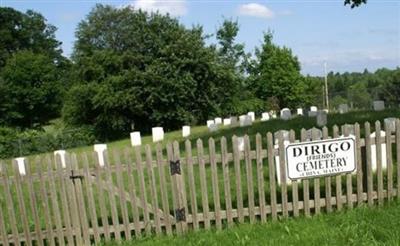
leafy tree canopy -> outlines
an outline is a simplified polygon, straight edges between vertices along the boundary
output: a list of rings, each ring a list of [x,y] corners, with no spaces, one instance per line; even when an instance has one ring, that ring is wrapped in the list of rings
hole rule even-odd
[[[38,126],[57,116],[60,111],[62,100],[62,89],[61,78],[65,75],[61,71],[58,64],[55,63],[53,59],[46,55],[36,54],[30,51],[18,51],[9,58],[0,73],[0,107],[0,124],[25,128]]]
[[[76,34],[77,38],[73,55],[76,85],[72,88],[65,103],[63,116],[67,123],[74,125],[91,124],[95,126],[98,135],[104,138],[113,138],[124,132],[129,131],[132,125],[137,129],[146,131],[159,124],[167,129],[178,128],[187,123],[193,124],[204,121],[210,116],[217,114],[224,114],[223,105],[229,104],[235,89],[235,80],[224,66],[219,63],[215,47],[205,46],[205,37],[201,27],[186,28],[175,19],[169,16],[156,13],[149,13],[129,8],[116,8],[109,6],[97,5],[79,25]]]
[[[350,5],[351,7],[352,8],[357,7],[363,4],[367,3],[367,0],[345,0],[344,5]]]
[[[62,52],[60,48],[61,43],[55,39],[55,34],[56,28],[52,25],[48,24],[45,18],[39,13],[29,10],[25,13],[20,12],[12,8],[6,7],[0,7],[0,68],[4,66],[8,58],[14,53],[21,50],[29,50],[39,54],[46,54],[55,59],[60,59]]]
[[[291,50],[285,47],[279,47],[272,42],[273,36],[271,32],[269,32],[264,35],[264,42],[262,45],[261,49],[256,49],[256,58],[252,63],[249,73],[250,73],[249,82],[254,90],[257,97],[261,99],[266,100],[271,97],[275,97],[278,101],[279,107],[296,107],[303,104],[304,98],[302,97],[305,89],[304,79],[300,73],[300,64],[296,56],[293,55]]]

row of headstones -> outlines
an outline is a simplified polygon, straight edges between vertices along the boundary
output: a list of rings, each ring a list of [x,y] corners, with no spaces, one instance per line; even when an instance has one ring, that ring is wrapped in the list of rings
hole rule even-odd
[[[105,165],[104,153],[107,149],[107,144],[94,144],[94,150],[97,154],[100,167]],[[274,148],[278,150],[278,135],[282,132],[284,143],[285,146],[289,144],[289,131],[285,130],[281,130],[274,134],[275,142]],[[19,171],[21,175],[25,175],[26,171],[25,167],[26,157],[20,157],[15,159],[17,163]],[[66,166],[66,150],[58,150],[54,151],[54,155],[59,157],[61,161],[61,165],[64,169]],[[136,146],[141,145],[140,132],[132,132],[131,135],[131,145]],[[391,132],[395,132],[395,126],[396,118],[385,118],[384,121],[385,125],[388,125]],[[376,145],[371,145],[371,152],[372,168],[375,172],[376,168]],[[385,170],[387,165],[386,158],[386,144],[382,143],[381,147],[382,151],[382,166]],[[277,178],[279,185],[281,182],[280,177],[279,160],[279,156],[275,156],[275,162],[277,173]],[[244,151],[244,137],[238,137],[238,147],[239,151]],[[346,125],[350,136],[354,136],[354,125]],[[312,129],[306,131],[306,139],[310,140],[312,135]],[[318,129],[315,129],[317,138],[322,138],[322,131]],[[376,133],[374,131],[370,136],[371,138],[375,138]],[[383,131],[381,131],[381,136],[385,138],[386,133]],[[289,179],[286,180],[289,185],[291,183]],[[158,141],[162,140],[159,137]]]
[[[375,100],[377,101],[373,101],[373,110],[376,111],[381,111],[385,109],[385,106],[384,101],[380,100]],[[342,114],[349,112],[349,106],[346,104],[340,104],[338,108],[339,109],[339,113]]]
[[[247,115],[241,115],[238,117],[234,116],[227,118],[223,118],[217,117],[212,120],[207,120],[206,124],[210,132],[217,131],[220,125],[227,126],[241,126],[239,127],[250,126],[255,120],[255,112],[248,112]],[[269,112],[262,112],[260,121],[267,121],[271,119],[277,118],[277,113],[273,110]],[[287,108],[283,108],[280,112],[280,118],[284,120],[288,120],[292,118],[291,110]],[[308,116],[317,116],[317,112],[318,110],[316,106],[311,106],[309,111]],[[297,108],[297,115],[303,115],[303,108]]]

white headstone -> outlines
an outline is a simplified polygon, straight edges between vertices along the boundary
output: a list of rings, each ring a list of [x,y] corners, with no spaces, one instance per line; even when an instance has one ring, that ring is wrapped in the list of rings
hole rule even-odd
[[[342,114],[347,113],[349,110],[349,108],[347,104],[340,104],[339,107],[339,113]]]
[[[247,115],[245,118],[245,126],[251,126],[253,121],[252,118],[252,116],[251,115]]]
[[[251,121],[253,121],[254,123],[255,119],[255,113],[253,112],[248,112],[248,114],[247,115],[251,117]]]
[[[264,112],[263,114],[262,112],[262,116],[261,121],[267,121],[271,118],[270,117],[268,112]]]
[[[240,115],[239,117],[239,121],[240,127],[246,126],[245,125],[246,117],[248,116],[245,115]]]
[[[217,124],[222,124],[222,118],[218,117],[214,119],[214,123]]]
[[[231,126],[237,126],[238,124],[238,118],[235,116],[231,116],[233,117],[230,117]]]
[[[380,111],[385,109],[384,101],[380,100],[376,101],[373,102],[373,107],[374,111]]]
[[[107,150],[107,145],[105,144],[95,144],[94,146],[94,150],[97,154],[99,162],[99,166],[103,167],[105,164],[105,160],[104,151]]]
[[[134,131],[136,132],[132,132],[130,133],[131,145],[134,146],[140,146],[141,144],[141,135],[139,131]]]
[[[376,144],[372,144],[371,147],[371,162],[372,170],[375,171],[377,170],[377,151]],[[381,146],[381,158],[382,168],[384,171],[387,167],[387,158],[386,143],[382,143]],[[370,136],[371,138],[375,138],[376,136],[376,132],[373,132]],[[381,133],[381,137],[385,137],[386,135],[384,131],[379,132]]]
[[[224,119],[223,120],[223,124],[224,126],[228,126],[231,125],[231,118],[226,118]]]
[[[297,108],[297,115],[303,115],[303,109],[301,108]]]
[[[57,157],[58,159],[58,155],[59,157],[61,162],[61,166],[62,168],[66,168],[66,151],[64,150],[57,150],[53,152],[56,159]]]
[[[276,172],[277,182],[279,186],[281,185],[281,181],[280,164],[280,159],[278,154],[276,157],[275,155],[275,166]],[[286,174],[286,184],[289,185],[291,184],[291,180],[288,178],[288,174],[287,165],[283,165],[285,166]],[[284,145],[285,147],[291,143],[287,140],[284,141]],[[276,141],[276,145],[275,143],[274,147],[277,151],[279,148],[279,146]]]
[[[318,110],[316,106],[311,106],[310,109],[309,113],[308,111],[308,116],[310,117],[314,117],[318,114],[317,113]]]
[[[26,171],[25,162],[26,158],[24,157],[20,157],[15,159],[17,163],[17,165],[20,175],[24,176],[25,174],[26,176]]]
[[[153,127],[152,130],[152,134],[153,142],[158,142],[163,140],[164,138],[164,132],[162,127]]]
[[[209,126],[209,130],[210,132],[214,132],[218,131],[218,124],[212,124]]]
[[[274,133],[275,144],[278,144],[278,140],[281,133],[283,133],[283,140],[285,141],[289,141],[289,131],[285,130],[280,130]]]
[[[270,116],[273,118],[277,118],[276,112],[273,110],[270,111]]]
[[[342,126],[342,133],[346,132],[346,130],[349,135],[354,135],[355,137],[355,126],[351,124],[346,124]]]
[[[183,138],[190,136],[190,126],[183,126],[182,129],[182,137],[185,137]]]
[[[244,138],[243,137],[239,137],[237,138],[238,144],[238,150],[240,151],[244,151]]]
[[[210,125],[211,125],[215,123],[214,120],[207,120],[207,126],[209,129]]]
[[[389,117],[391,118],[385,118],[384,121],[384,126],[386,127],[387,124],[389,130],[391,131],[389,132],[395,132],[396,130],[396,121],[397,119],[393,117]],[[386,131],[386,128],[385,129]]]
[[[314,129],[315,132],[316,130],[316,139],[322,139],[322,131],[320,129],[314,128],[308,130],[306,132],[306,139],[310,141],[311,139],[312,141],[312,133],[313,129]]]
[[[284,108],[280,111],[280,115],[281,119],[285,120],[289,120],[291,117],[291,113],[290,109],[286,108]]]
[[[319,110],[318,112],[317,110],[317,115],[316,119],[317,123],[317,126],[325,126],[327,123],[327,112],[323,110]]]

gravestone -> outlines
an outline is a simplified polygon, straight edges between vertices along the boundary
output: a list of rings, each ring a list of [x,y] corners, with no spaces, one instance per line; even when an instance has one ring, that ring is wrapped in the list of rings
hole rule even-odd
[[[215,123],[214,120],[207,120],[207,124],[206,122],[208,128],[209,126],[210,128],[210,125]]]
[[[104,151],[108,150],[107,149],[107,145],[105,144],[95,144],[94,146],[94,150],[97,154],[99,165],[99,166],[103,167],[105,165],[105,161],[107,160],[105,160]]]
[[[25,162],[26,158],[24,157],[18,157],[20,158],[15,158],[16,162],[17,162],[17,166],[20,174],[22,176],[26,175],[26,169]]]
[[[320,129],[314,128],[310,129],[309,128],[306,132],[306,140],[311,141],[312,139],[312,133],[313,129],[314,129],[315,132],[316,130],[316,139],[322,139],[322,131]]]
[[[218,117],[214,119],[214,123],[217,124],[222,124],[222,118]]]
[[[244,138],[243,137],[239,137],[237,138],[238,144],[238,150],[240,151],[244,151]]]
[[[270,116],[275,119],[276,117],[277,119],[276,111],[272,110],[270,112]]]
[[[281,133],[283,133],[283,140],[285,141],[289,141],[289,131],[285,130],[280,130],[274,133],[275,144],[278,144],[278,140]]]
[[[297,108],[297,115],[301,116],[300,115],[302,116],[303,114],[303,109],[301,108]]]
[[[134,131],[136,132],[131,132],[130,134],[131,144],[133,147],[136,146],[140,146],[141,144],[141,135],[139,131]]]
[[[347,104],[340,104],[339,107],[339,113],[342,114],[347,113],[349,110],[349,108]]]
[[[387,166],[387,153],[386,144],[387,143],[383,142],[381,144],[381,158],[382,170],[386,170]],[[372,170],[375,172],[377,169],[377,151],[376,144],[372,144],[371,147],[371,162]],[[370,136],[373,140],[376,136],[376,132],[373,132]],[[386,133],[383,131],[380,132],[381,137],[386,137]]]
[[[223,120],[223,124],[224,126],[228,126],[231,125],[231,118],[226,118],[224,119]]]
[[[251,126],[253,121],[252,118],[252,116],[251,115],[247,115],[245,118],[245,126]]]
[[[384,127],[388,126],[389,131],[392,133],[396,131],[396,121],[397,119],[393,117],[389,117],[391,118],[385,118],[384,121]],[[384,128],[385,130],[387,129],[385,128]]]
[[[218,131],[218,124],[211,124],[209,127],[209,132],[214,132]]]
[[[279,149],[279,138],[281,134],[282,134],[284,142],[283,140],[283,142],[285,149],[288,144],[289,146],[289,131],[285,130],[281,130],[274,133],[274,139],[275,144],[274,145],[274,149],[278,151]],[[278,185],[281,185],[281,181],[280,162],[280,156],[278,155],[274,157],[275,161],[275,165],[276,175]],[[286,178],[286,184],[290,185],[291,184],[291,180],[288,177],[288,172],[287,167],[285,164]]]
[[[182,137],[186,138],[184,137],[189,137],[190,135],[190,126],[183,126],[182,129]]]
[[[280,112],[280,118],[284,120],[289,120],[291,117],[291,113],[290,109],[286,108],[283,108]]]
[[[376,101],[373,102],[373,107],[374,111],[381,111],[385,109],[384,101],[380,100]]]
[[[231,126],[236,127],[238,124],[238,120],[237,116],[233,116],[231,117],[230,118]]]
[[[164,132],[162,127],[153,127],[152,130],[152,134],[153,142],[158,142],[163,140],[164,138]]]
[[[66,168],[66,151],[64,150],[57,150],[53,152],[56,159],[57,160],[57,158],[60,158],[61,166],[62,168]],[[56,161],[56,166],[57,164],[57,163]]]
[[[262,112],[262,116],[261,121],[267,121],[271,118],[270,117],[268,112],[264,112],[263,114]]]
[[[319,110],[318,112],[317,110],[317,115],[316,119],[317,123],[317,126],[321,127],[326,125],[327,123],[327,112],[323,110]]]
[[[245,121],[247,116],[245,115],[240,115],[239,118],[239,123],[240,127],[246,126],[245,125]]]
[[[341,130],[342,132],[342,136],[344,136],[344,132],[346,132],[347,130],[348,135],[353,136],[355,136],[355,126],[352,124],[347,124],[343,125]]]
[[[317,116],[317,114],[318,108],[315,106],[311,106],[310,109],[309,113],[308,111],[308,115],[309,117],[313,117]]]
[[[252,122],[255,121],[255,113],[253,112],[248,112],[248,114],[246,115],[250,116],[250,118]]]

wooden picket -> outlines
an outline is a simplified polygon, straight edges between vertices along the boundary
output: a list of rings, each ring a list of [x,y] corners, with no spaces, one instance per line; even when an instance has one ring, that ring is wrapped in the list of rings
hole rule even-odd
[[[388,125],[381,126],[380,121],[374,122],[375,137],[371,138],[371,125],[366,121],[363,134],[358,123],[353,126],[354,133],[346,126],[341,127],[333,126],[330,137],[328,128],[322,128],[322,139],[337,138],[341,135],[347,136],[354,134],[355,143],[356,171],[352,173],[308,179],[289,180],[287,176],[285,148],[288,142],[293,143],[319,140],[318,128],[312,129],[310,140],[305,129],[301,129],[298,141],[294,130],[290,130],[287,140],[281,131],[274,140],[273,133],[239,136],[234,136],[229,140],[224,137],[220,139],[208,138],[206,147],[199,138],[193,147],[190,138],[183,142],[157,143],[153,149],[150,145],[127,148],[122,152],[114,151],[109,159],[107,150],[103,154],[105,165],[100,167],[98,157],[95,153],[67,154],[64,168],[59,157],[37,157],[32,161],[27,160],[26,174],[20,174],[16,161],[11,164],[0,162],[0,188],[4,196],[0,204],[0,245],[83,245],[98,244],[104,241],[138,238],[142,235],[184,233],[190,229],[197,230],[214,226],[220,231],[226,226],[230,227],[236,222],[265,222],[302,214],[309,216],[320,213],[352,208],[366,203],[370,206],[392,200],[400,195],[400,121],[396,120],[395,131]],[[383,144],[386,145],[386,166],[382,162]],[[376,163],[376,172],[372,167],[372,163]],[[276,179],[279,170],[280,184]],[[380,133],[383,128],[386,136]],[[376,151],[374,160],[372,151]]]

